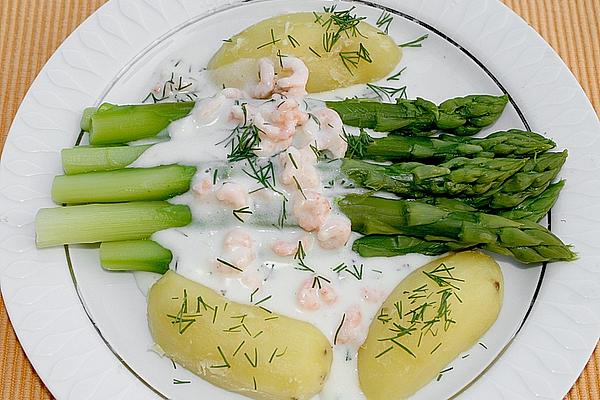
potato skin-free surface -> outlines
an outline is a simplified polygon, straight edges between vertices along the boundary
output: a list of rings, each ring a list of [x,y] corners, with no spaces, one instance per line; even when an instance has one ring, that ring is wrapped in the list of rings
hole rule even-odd
[[[361,21],[357,27],[362,35],[343,34],[329,52],[324,49],[323,36],[327,29],[322,24],[328,19],[330,14],[305,12],[281,15],[264,20],[248,28],[225,42],[209,63],[208,67],[212,72],[217,84],[245,89],[248,82],[257,82],[258,76],[257,59],[264,57],[272,58],[277,72],[280,68],[279,54],[285,56],[294,56],[303,60],[309,70],[307,92],[321,92],[360,83],[372,82],[382,78],[389,74],[399,62],[401,57],[401,50],[390,37],[368,23]],[[355,54],[360,48],[361,43],[371,60],[357,59]],[[337,29],[333,25],[328,31],[333,34]],[[353,60],[357,61],[356,67],[351,64]],[[346,57],[346,67],[341,58]],[[315,22],[318,17],[320,21]]]
[[[319,392],[328,375],[332,360],[332,348],[326,337],[310,324],[268,312],[256,306],[250,306],[232,302],[208,288],[169,270],[150,290],[148,297],[148,317],[151,333],[156,344],[160,346],[166,355],[213,384],[255,399],[267,400],[292,399],[309,399]]]
[[[438,375],[459,353],[468,349],[487,331],[497,318],[503,298],[503,278],[500,268],[494,259],[478,251],[467,251],[440,258],[416,270],[400,283],[382,305],[371,325],[367,338],[358,353],[358,369],[361,388],[369,400],[394,400],[407,398]],[[455,286],[447,286],[444,282]]]

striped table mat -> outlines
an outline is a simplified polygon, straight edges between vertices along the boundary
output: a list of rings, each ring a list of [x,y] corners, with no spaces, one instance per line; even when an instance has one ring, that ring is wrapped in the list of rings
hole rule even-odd
[[[0,150],[3,145],[14,115],[29,86],[46,61],[59,45],[86,17],[103,4],[105,0],[0,0],[0,67],[2,71],[0,85]],[[502,0],[537,30],[557,51],[574,73],[590,98],[597,112],[600,108],[600,0]],[[45,387],[28,361],[17,340],[6,313],[3,302],[0,296],[0,400],[25,400],[52,399],[51,394]],[[600,350],[597,349],[580,377],[565,399],[571,400],[600,399]]]

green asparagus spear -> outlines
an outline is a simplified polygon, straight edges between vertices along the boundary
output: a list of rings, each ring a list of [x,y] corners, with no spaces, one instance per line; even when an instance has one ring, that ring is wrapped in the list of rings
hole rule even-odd
[[[507,180],[502,185],[499,191],[495,193],[489,198],[478,198],[468,199],[467,202],[477,208],[506,209],[515,207],[526,199],[541,194],[557,176],[565,162],[568,155],[567,149],[559,153],[553,152],[549,152],[532,159],[529,159],[523,169]]]
[[[414,162],[410,162],[388,165],[378,165],[359,160],[349,159],[344,159],[341,168],[342,172],[356,184],[370,189],[388,191],[404,197],[416,198],[428,196],[465,196],[488,197],[497,192],[504,182],[522,168],[527,161],[523,159],[493,158],[476,158],[472,159],[459,157],[438,165],[431,165]]]
[[[103,268],[112,271],[144,271],[162,274],[166,272],[172,259],[172,253],[167,249],[155,242],[150,240],[129,240],[131,241],[105,242],[100,245],[100,261]]]
[[[458,135],[472,135],[495,122],[501,114],[508,101],[508,96],[473,95],[448,100],[437,106],[432,102],[419,98],[412,100],[399,99],[396,104],[382,103],[368,99],[348,99],[341,101],[327,101],[326,105],[337,112],[345,124],[385,132],[407,133],[419,136],[430,136],[436,131],[442,129]]]
[[[450,241],[429,240],[403,235],[368,235],[355,240],[353,244],[353,249],[364,257],[386,256],[387,257],[417,253],[434,256],[440,255],[450,251],[464,250],[474,245],[460,242]],[[526,220],[537,222],[547,214],[556,201],[565,182],[564,180],[549,186],[542,194],[525,201],[512,210],[502,212],[497,215],[517,221]],[[477,210],[453,199],[438,199],[438,206],[449,209],[476,212]]]
[[[110,171],[125,168],[135,161],[142,153],[150,147],[149,145],[143,145],[141,146],[126,146],[104,147],[76,146],[78,147],[62,149],[61,153],[63,168],[66,175],[71,175],[89,172]]]
[[[524,263],[534,263],[575,260],[576,256],[570,249],[549,231],[538,224],[527,220],[513,221],[500,216],[470,211],[452,211],[420,202],[360,195],[347,195],[338,202],[339,207],[351,220],[353,230],[365,234],[394,235],[408,235],[434,241],[458,242],[467,245],[478,245],[490,251],[511,256]]]
[[[483,138],[460,137],[449,135],[443,135],[433,138],[393,135],[377,139],[372,138],[364,131],[358,136],[347,135],[348,147],[346,157],[375,160],[376,161],[423,161],[442,162],[457,157],[525,157],[532,157],[545,152],[555,147],[555,143],[551,140],[533,132],[517,130],[495,132]]]
[[[565,180],[560,181],[549,185],[547,189],[538,195],[527,199],[512,209],[499,212],[498,215],[514,220],[521,220],[525,219],[536,222],[540,221],[550,210],[556,202],[559,194],[565,184]]]
[[[508,100],[507,96],[470,95],[470,96],[449,99],[439,105],[439,116],[436,122],[437,129],[443,130],[459,136],[471,136],[477,133],[483,128],[493,124],[503,112]]]
[[[142,202],[107,204],[97,204],[39,209],[35,221],[36,243],[39,248],[67,244],[105,242],[112,241],[146,239],[155,232],[166,228],[185,226],[191,222],[191,213],[189,207],[185,205],[173,205],[166,202],[157,201],[155,202]]]
[[[85,128],[89,127],[90,137],[90,144],[95,145],[120,144],[136,140],[155,136],[168,126],[170,122],[188,116],[195,103],[193,102],[180,102],[176,103],[141,104],[135,105],[119,105],[103,104],[94,112],[87,110],[84,113],[81,124]]]
[[[175,165],[168,165],[150,168],[127,168],[115,171],[99,172],[92,172],[83,174],[56,176],[53,182],[51,193],[54,201],[59,204],[108,203],[138,201],[165,200],[189,190],[191,181],[196,171],[195,167]]]

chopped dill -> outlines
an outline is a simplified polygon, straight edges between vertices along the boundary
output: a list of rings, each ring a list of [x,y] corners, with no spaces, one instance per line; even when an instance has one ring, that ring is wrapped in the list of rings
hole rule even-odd
[[[337,339],[340,331],[344,323],[346,314],[344,313],[342,317],[341,321],[337,328],[335,333],[333,342],[335,346],[337,343]]]
[[[175,379],[174,377],[173,382],[173,384],[177,385],[180,384],[189,384],[192,382],[188,380],[183,380]]]
[[[429,35],[425,34],[411,41],[403,43],[399,45],[398,46],[402,48],[418,48],[422,47],[422,42],[427,39]]]
[[[388,81],[395,81],[399,80],[399,79],[402,74],[407,68],[408,67],[405,67],[400,70],[400,71],[395,74],[391,76],[386,79]]]
[[[294,255],[294,259],[296,259],[303,260],[306,256],[305,249],[304,251],[303,245],[301,240],[298,241],[298,246],[295,254]]]
[[[363,276],[363,264],[360,264],[360,267],[357,267],[354,263],[352,266],[352,269],[346,268],[345,271],[354,277],[358,280],[362,280]]]
[[[258,128],[253,124],[243,126],[238,126],[233,130],[230,141],[225,145],[231,147],[230,152],[227,156],[228,161],[232,162],[250,159],[256,157],[254,151],[259,150],[260,141]]]
[[[213,177],[212,181],[213,185],[215,185],[217,181],[218,175],[218,169],[215,169],[213,173]]]
[[[328,279],[320,275],[315,275],[317,276],[314,276],[311,288],[316,288],[321,289],[322,287],[322,282],[320,281],[324,281],[328,283],[330,283],[332,282]]]
[[[244,339],[238,346],[234,352],[233,352],[232,356],[235,357],[236,355],[243,346],[244,345],[246,341]]]
[[[333,272],[340,273],[344,271],[347,267],[348,266],[344,263],[341,263],[339,264],[333,268],[332,267]]]
[[[240,268],[234,265],[233,264],[219,258],[215,259],[220,263],[226,266],[241,272],[243,272],[244,271]]]
[[[241,218],[240,214],[244,215],[251,215],[254,213],[248,208],[250,207],[246,206],[241,208],[232,210],[232,212],[235,218],[241,222],[244,223],[245,221]]]
[[[319,58],[323,57],[315,50],[311,47],[309,45],[309,50],[315,55]]]
[[[288,156],[292,163],[295,169],[298,169],[298,166],[292,154],[288,152]]]
[[[231,366],[228,361],[220,346],[217,346],[217,349],[219,353],[222,358],[223,362],[223,364],[217,365],[211,365],[210,368],[231,368]]]
[[[390,101],[394,99],[395,97],[407,99],[407,86],[403,86],[399,88],[390,87],[384,86],[380,86],[368,83],[367,82],[366,86],[373,91],[380,100],[385,100]]]
[[[258,364],[258,352],[256,346],[254,349],[254,356],[252,359],[245,351],[244,355],[245,357],[253,368],[256,368]]]
[[[300,43],[292,36],[288,34],[287,37],[289,41],[293,48],[300,46]]]
[[[380,353],[375,356],[376,359],[382,356],[388,352],[392,350],[393,350],[393,346],[391,346],[389,347]]]
[[[288,201],[286,197],[283,197],[281,209],[280,213],[278,217],[278,223],[277,225],[280,229],[283,228],[287,219],[287,212],[286,205],[287,201]]]
[[[436,345],[430,353],[431,354],[432,354],[442,345],[441,341],[438,345]]]
[[[265,47],[270,45],[274,45],[282,40],[280,38],[276,39],[275,36],[273,28],[271,28],[270,31],[271,40],[257,47],[257,50]]]
[[[351,158],[357,158],[361,159],[365,156],[368,146],[375,141],[365,130],[361,128],[358,136],[348,134],[343,128],[343,139],[347,142],[348,146],[346,153],[346,157]]]
[[[382,10],[381,14],[378,18],[376,22],[376,26],[380,29],[386,34],[388,34],[390,25],[393,20],[394,17],[388,12],[386,10]]]
[[[297,176],[292,176],[293,179],[298,190],[302,195],[305,200],[307,200],[307,198],[299,182],[296,177]]]
[[[270,295],[266,297],[255,303],[253,304],[256,306],[257,306],[267,301],[272,298],[272,295]]]
[[[311,272],[315,273],[314,269],[313,269],[307,265],[305,263],[303,259],[300,259],[297,266],[294,268],[301,271]]]

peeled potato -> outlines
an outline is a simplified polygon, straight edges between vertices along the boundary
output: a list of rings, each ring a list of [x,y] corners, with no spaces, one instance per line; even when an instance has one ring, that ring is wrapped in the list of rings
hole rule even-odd
[[[382,305],[369,330],[368,337],[358,352],[358,369],[361,388],[369,400],[390,400],[405,399],[438,375],[441,370],[460,353],[468,349],[487,331],[497,318],[503,300],[503,278],[500,268],[493,258],[476,251],[468,251],[451,255],[434,261],[416,270],[400,283]]]
[[[356,33],[352,30],[343,31],[334,45],[326,52],[325,47],[331,47],[323,41],[325,34],[332,35],[339,30],[335,24],[326,24],[332,14],[326,13],[311,13],[305,12],[277,16],[262,21],[248,28],[225,42],[209,63],[208,67],[218,85],[246,89],[249,83],[256,83],[258,79],[257,59],[264,57],[272,58],[277,72],[281,72],[280,57],[293,56],[300,58],[309,69],[309,78],[307,88],[308,92],[319,92],[377,80],[389,74],[401,59],[401,50],[390,37],[371,25],[363,21],[358,23]]]
[[[310,399],[320,391],[328,375],[332,361],[332,348],[326,337],[310,324],[268,312],[256,306],[245,305],[229,301],[209,288],[169,271],[150,289],[148,296],[148,318],[151,333],[156,344],[171,358],[208,381],[227,390],[237,392],[254,399],[266,400],[293,399]]]

